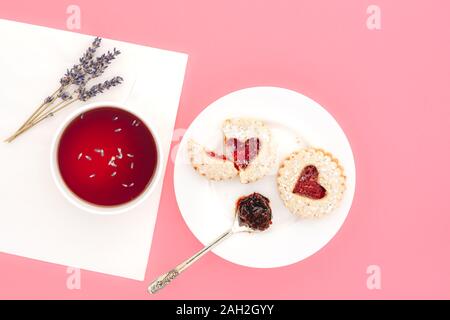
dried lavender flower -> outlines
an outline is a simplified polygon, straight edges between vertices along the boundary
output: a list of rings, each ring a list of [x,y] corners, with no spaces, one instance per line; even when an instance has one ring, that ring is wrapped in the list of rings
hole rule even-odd
[[[48,104],[52,102],[55,98],[54,96],[49,96],[45,98],[44,103],[44,104]]]
[[[61,91],[63,92],[58,93],[57,97],[61,98],[64,101],[66,101],[72,98],[72,94],[71,96],[68,92],[64,91]]]
[[[94,55],[96,51],[100,46],[102,38],[96,37],[89,48],[88,48],[84,54],[79,60],[80,64],[82,65],[92,60]]]
[[[83,101],[86,101],[91,98],[96,96],[97,94],[102,93],[106,90],[108,90],[112,87],[114,87],[122,83],[123,79],[122,77],[118,76],[116,76],[111,79],[104,82],[93,85],[90,89],[86,90],[86,88],[84,87],[80,87],[78,91],[78,98]]]

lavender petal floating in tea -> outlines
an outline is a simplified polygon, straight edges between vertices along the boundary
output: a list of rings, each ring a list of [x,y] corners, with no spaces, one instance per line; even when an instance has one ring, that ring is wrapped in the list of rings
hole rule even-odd
[[[113,50],[96,57],[94,56],[101,44],[102,38],[96,37],[90,46],[79,60],[79,63],[74,65],[68,69],[59,82],[61,86],[53,93],[44,99],[42,103],[17,131],[5,141],[9,143],[28,130],[45,119],[51,117],[56,113],[77,101],[86,101],[110,89],[119,85],[123,82],[123,78],[118,76],[100,83],[95,84],[88,88],[87,87],[88,82],[102,75],[112,62],[121,52],[115,48]]]

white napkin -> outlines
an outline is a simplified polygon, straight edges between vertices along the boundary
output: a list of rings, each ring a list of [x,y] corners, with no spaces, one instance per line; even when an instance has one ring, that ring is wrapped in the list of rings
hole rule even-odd
[[[67,115],[84,103],[77,103],[35,127],[10,144],[0,143],[0,251],[49,262],[140,280],[144,279],[162,187],[162,178],[152,195],[142,204],[131,211],[119,215],[103,216],[87,213],[70,204],[58,190],[52,179],[50,171],[50,150],[52,138],[58,127]],[[2,37],[2,47],[0,51],[0,137],[3,141],[22,124],[44,98],[57,89],[61,75],[75,63],[92,41],[94,37],[4,20],[0,20],[0,33]],[[118,75],[124,77],[125,83],[88,102],[110,100],[125,103],[130,106],[130,111],[136,110],[155,126],[161,139],[165,166],[167,160],[188,56],[183,54],[116,41],[103,39],[99,53],[115,47],[123,51],[99,81]]]

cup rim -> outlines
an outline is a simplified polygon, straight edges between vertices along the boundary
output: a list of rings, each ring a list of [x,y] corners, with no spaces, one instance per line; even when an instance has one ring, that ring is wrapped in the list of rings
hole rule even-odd
[[[70,114],[69,114],[57,130],[57,132],[52,141],[50,156],[50,168],[54,182],[59,190],[70,203],[87,212],[102,215],[113,215],[123,213],[131,210],[138,206],[148,198],[153,192],[161,178],[163,166],[162,165],[162,159],[163,159],[159,135],[157,133],[153,125],[144,119],[140,112],[130,111],[126,106],[126,104],[107,101],[89,103],[79,108]],[[75,118],[88,111],[106,107],[113,107],[121,109],[134,115],[148,128],[154,139],[157,152],[157,162],[154,174],[144,191],[136,198],[126,203],[114,206],[98,206],[82,199],[75,195],[69,188],[64,181],[60,173],[57,158],[57,152],[61,136],[67,127]]]

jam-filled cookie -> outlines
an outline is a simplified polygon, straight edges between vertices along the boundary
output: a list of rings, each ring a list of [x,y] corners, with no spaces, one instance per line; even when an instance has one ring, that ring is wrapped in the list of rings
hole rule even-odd
[[[343,169],[332,155],[320,149],[312,148],[306,148],[301,150],[294,152],[281,163],[278,173],[277,182],[280,195],[286,207],[292,212],[302,217],[320,217],[330,212],[337,207],[342,199],[345,189],[345,178]]]
[[[217,181],[231,179],[239,175],[241,183],[249,183],[257,180],[268,174],[275,162],[270,130],[262,121],[251,119],[238,118],[225,120],[222,127],[224,138],[224,151],[220,153],[210,151],[191,139],[188,143],[188,152],[191,163],[195,170],[208,179]]]

